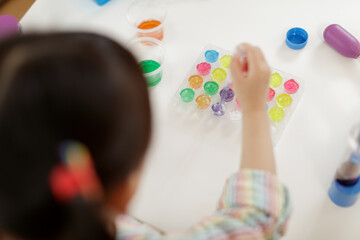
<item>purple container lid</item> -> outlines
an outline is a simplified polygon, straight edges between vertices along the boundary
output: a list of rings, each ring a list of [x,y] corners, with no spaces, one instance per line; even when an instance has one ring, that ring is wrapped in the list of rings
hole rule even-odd
[[[347,31],[339,25],[335,24],[332,24],[327,27],[324,32],[323,35],[326,42],[342,55],[346,57],[353,58],[358,58],[360,55],[360,44],[358,40],[352,35]]]
[[[9,35],[19,33],[19,25],[18,20],[14,17],[10,15],[0,15],[0,38],[5,37]]]

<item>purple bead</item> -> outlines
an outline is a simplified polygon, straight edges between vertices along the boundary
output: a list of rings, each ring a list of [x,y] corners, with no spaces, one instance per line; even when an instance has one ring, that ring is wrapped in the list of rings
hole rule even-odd
[[[221,105],[218,101],[218,103],[216,103],[212,105],[212,109],[214,113],[214,115],[219,116],[223,116],[225,112],[223,111],[222,104]]]
[[[224,97],[224,101],[227,102],[231,102],[234,98],[234,93],[232,89],[230,88],[226,89],[222,89],[220,92],[220,94],[221,98],[224,92],[225,91],[226,91],[226,95]]]

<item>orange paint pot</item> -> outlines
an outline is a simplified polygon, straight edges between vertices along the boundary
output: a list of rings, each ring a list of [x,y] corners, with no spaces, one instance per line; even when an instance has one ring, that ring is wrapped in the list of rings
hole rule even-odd
[[[136,30],[136,37],[143,38],[145,37],[150,38],[154,38],[160,40],[162,40],[164,36],[164,24],[167,14],[167,1],[159,0],[132,0],[132,5],[131,3],[129,7],[127,13],[127,18],[129,22]]]
[[[161,21],[155,20],[150,19],[142,22],[137,26],[137,36],[140,37],[148,37],[155,38],[159,40],[162,40],[164,35],[163,30],[163,25]]]

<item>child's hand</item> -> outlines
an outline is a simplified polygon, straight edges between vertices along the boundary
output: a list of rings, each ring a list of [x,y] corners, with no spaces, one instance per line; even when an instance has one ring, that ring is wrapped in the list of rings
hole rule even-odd
[[[232,74],[234,90],[236,96],[240,104],[243,113],[255,111],[265,111],[265,105],[269,89],[270,69],[260,49],[247,44],[242,44],[237,47],[237,53],[233,57],[230,68]]]

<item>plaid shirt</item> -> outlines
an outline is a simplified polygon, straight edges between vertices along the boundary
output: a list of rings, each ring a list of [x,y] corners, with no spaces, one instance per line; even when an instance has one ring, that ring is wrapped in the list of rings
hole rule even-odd
[[[216,211],[213,215],[206,218],[187,231],[180,233],[168,233],[164,234],[145,224],[138,221],[130,216],[122,215],[117,220],[118,231],[117,238],[123,240],[227,240],[244,239],[249,240],[269,240],[278,239],[285,233],[287,221],[291,211],[291,207],[288,189],[280,183],[276,176],[263,171],[246,169],[232,175],[227,181],[225,186]]]

